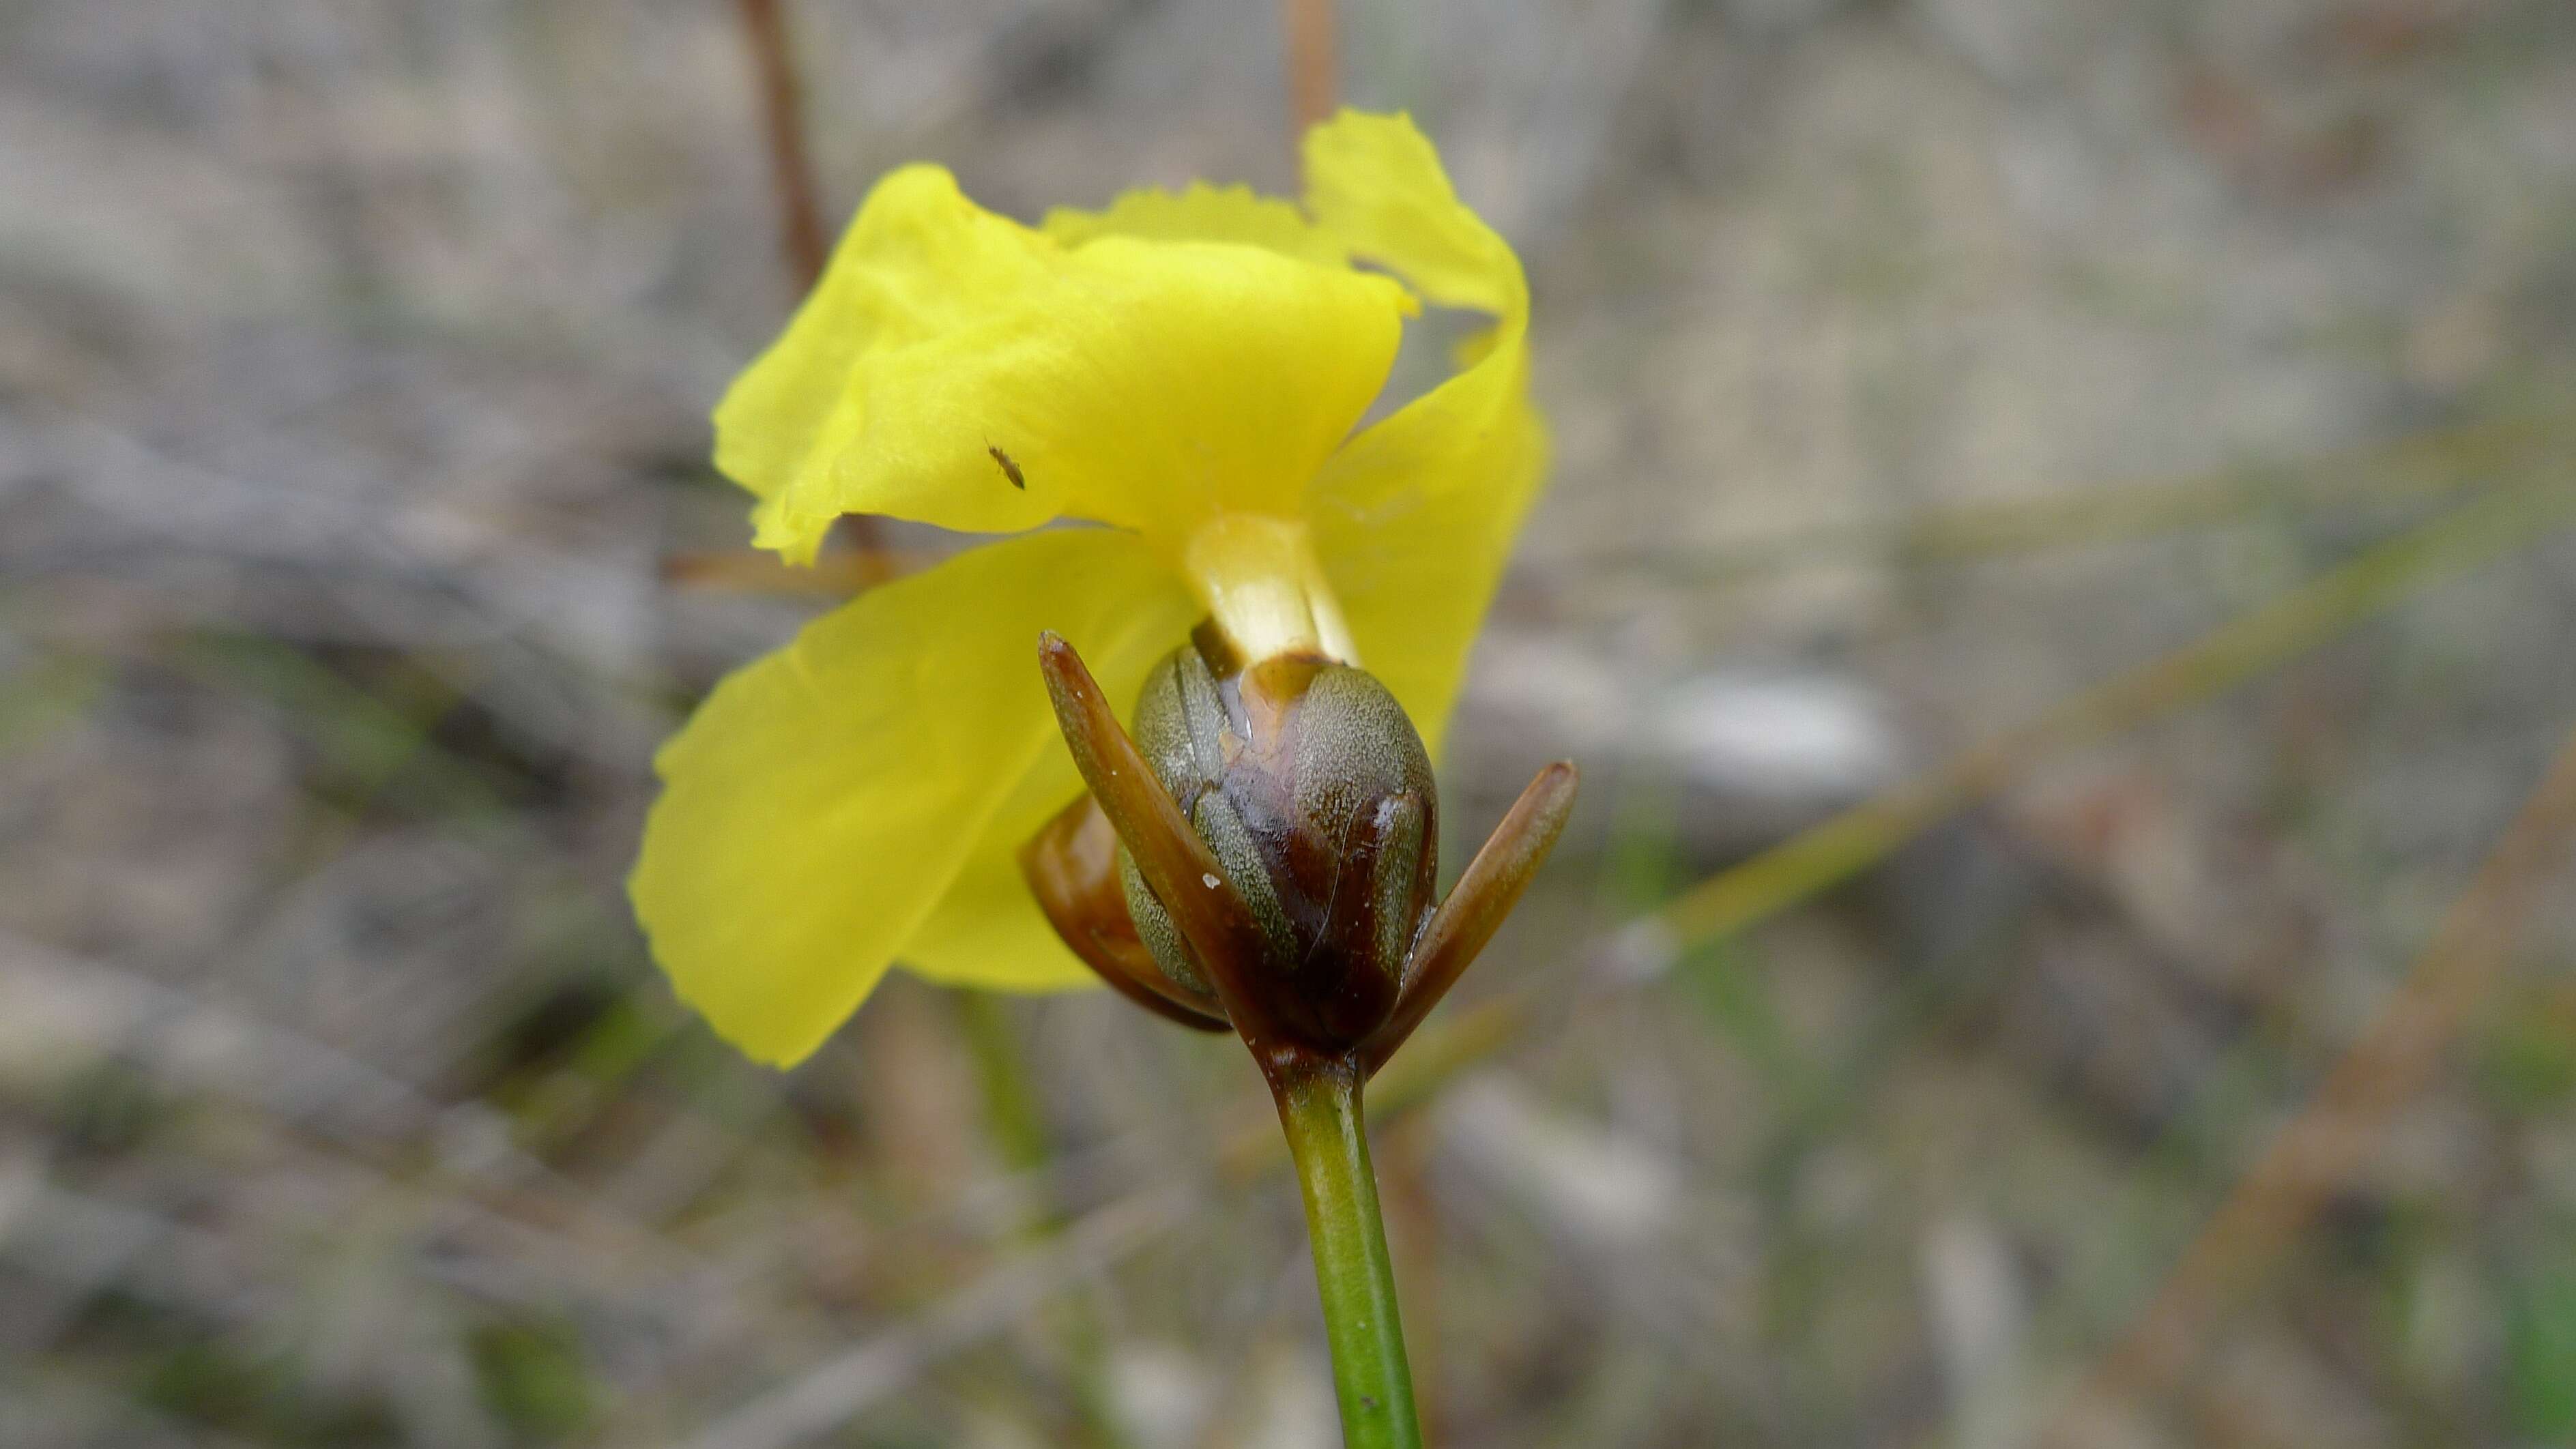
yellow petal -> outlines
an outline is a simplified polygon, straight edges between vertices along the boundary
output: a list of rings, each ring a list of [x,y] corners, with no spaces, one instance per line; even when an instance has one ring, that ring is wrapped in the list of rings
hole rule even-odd
[[[1018,849],[1084,788],[1066,750],[1047,749],[975,844],[956,882],[904,949],[901,964],[918,975],[952,985],[1016,991],[1047,991],[1098,985],[1100,978],[1065,946],[1032,897],[1018,863]],[[1108,667],[1109,673],[1094,671],[1112,700],[1132,701],[1152,664],[1181,640],[1180,630],[1157,646],[1097,660],[1085,649],[1086,663]]]
[[[1438,447],[1420,430],[1402,440],[1424,446],[1375,448],[1320,481],[1313,525],[1319,557],[1344,612],[1359,657],[1403,704],[1437,758],[1471,650],[1523,521],[1544,477],[1548,451],[1544,423],[1515,378],[1505,385],[1512,394],[1485,428]]]
[[[872,374],[890,357],[974,326],[983,313],[983,289],[1017,290],[1049,266],[1048,248],[1034,235],[967,202],[944,167],[916,165],[896,169],[878,183],[840,241],[821,279],[778,340],[734,383],[714,413],[717,467],[762,500],[754,513],[760,543],[808,561],[833,517],[842,511],[835,485],[851,473],[850,452],[867,428]],[[1032,527],[1054,515],[1060,484],[1026,494],[1011,488],[989,456],[981,455],[985,488],[949,501],[956,527],[997,532]],[[900,489],[886,508],[901,506]]]
[[[630,891],[654,953],[680,995],[749,1056],[783,1066],[804,1058],[854,1009],[967,868],[979,843],[1043,757],[1064,753],[1034,660],[1039,631],[1054,628],[1087,654],[1137,675],[1186,632],[1196,607],[1142,539],[1108,530],[1054,530],[989,545],[870,593],[806,627],[791,646],[728,677],[655,761],[665,787],[651,814]]]
[[[1388,267],[1436,304],[1491,312],[1511,323],[1526,313],[1527,295],[1520,267],[1508,244],[1458,199],[1433,147],[1405,114],[1379,115],[1347,110],[1308,131],[1302,145],[1309,211],[1356,256]]]
[[[975,207],[941,168],[913,166],[892,174],[870,195],[813,296],[777,344],[747,372],[717,410],[718,466],[756,494],[759,543],[807,559],[840,512],[876,512],[974,531],[1016,531],[1065,513],[1141,530],[1170,547],[1219,509],[1292,512],[1302,487],[1371,402],[1391,364],[1409,298],[1397,282],[1238,240],[1168,240],[1104,227],[1075,246]],[[1252,212],[1212,191],[1182,209]]]
[[[1407,707],[1430,746],[1437,749],[1476,633],[1546,467],[1546,433],[1528,390],[1526,282],[1511,248],[1457,199],[1436,154],[1408,119],[1345,112],[1306,136],[1309,209],[1360,258],[1388,267],[1438,304],[1493,312],[1496,326],[1461,351],[1462,371],[1352,440],[1317,477],[1306,506],[1319,554],[1364,662]]]
[[[1156,240],[1232,242],[1261,247],[1331,269],[1347,266],[1347,248],[1339,238],[1312,223],[1294,202],[1260,195],[1243,185],[1219,187],[1195,181],[1180,192],[1141,187],[1121,194],[1108,208],[1095,212],[1069,208],[1052,209],[1041,222],[1044,232],[1071,247],[1104,235],[1123,235]]]

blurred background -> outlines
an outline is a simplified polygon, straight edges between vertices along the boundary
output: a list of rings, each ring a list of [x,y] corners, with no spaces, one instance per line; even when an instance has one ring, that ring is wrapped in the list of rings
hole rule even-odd
[[[2576,539],[2576,7],[2542,0],[1341,0],[1331,38],[1343,97],[1411,109],[1530,265],[1557,471],[1484,638],[1444,776],[1452,871],[1540,761],[1581,758],[1586,801],[1543,886],[1377,1094],[1380,1165],[1431,1433],[1461,1445],[2570,1445],[2576,1426]],[[744,499],[709,471],[707,408],[794,301],[755,38],[734,0],[14,0],[0,11],[0,1441],[10,1445],[1328,1446],[1335,1433],[1302,1225],[1265,1101],[1237,1046],[1172,1030],[1108,996],[979,999],[897,978],[796,1073],[751,1067],[676,1007],[622,900],[658,742],[722,672],[784,641],[851,573],[788,578],[745,553]],[[1013,215],[1205,175],[1293,191],[1289,28],[1267,0],[786,0],[816,197],[833,228],[889,165],[933,158]],[[894,529],[900,560],[948,545]]]

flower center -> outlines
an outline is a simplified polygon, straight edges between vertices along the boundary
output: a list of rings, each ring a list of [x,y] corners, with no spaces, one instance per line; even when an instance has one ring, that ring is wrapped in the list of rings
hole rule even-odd
[[[1220,514],[1193,533],[1183,550],[1182,569],[1217,624],[1247,664],[1290,653],[1314,654],[1349,665],[1360,663],[1345,620],[1316,557],[1307,528],[1302,522],[1260,514]]]

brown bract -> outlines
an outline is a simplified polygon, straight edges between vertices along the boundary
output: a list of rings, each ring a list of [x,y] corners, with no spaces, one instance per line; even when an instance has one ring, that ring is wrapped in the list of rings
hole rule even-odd
[[[1188,988],[1167,978],[1137,933],[1120,886],[1117,835],[1096,801],[1087,793],[1074,800],[1021,849],[1021,865],[1043,913],[1069,947],[1108,984],[1139,1005],[1182,1024],[1209,1031],[1230,1031],[1221,1004],[1207,990]]]

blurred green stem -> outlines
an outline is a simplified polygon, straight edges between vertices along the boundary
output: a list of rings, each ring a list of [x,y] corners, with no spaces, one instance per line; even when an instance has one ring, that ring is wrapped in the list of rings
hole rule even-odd
[[[1006,1166],[1013,1173],[1030,1173],[1045,1168],[1051,1155],[1047,1132],[1024,1062],[1024,1050],[996,999],[988,992],[966,990],[953,993],[954,1008],[984,1098],[986,1126],[994,1147]]]
[[[1274,1090],[1281,1122],[1300,1179],[1347,1449],[1419,1449],[1421,1438],[1375,1180],[1364,1129],[1358,1072],[1349,1062],[1317,1062],[1311,1068],[1283,1073]]]
[[[989,992],[966,990],[951,993],[962,1034],[975,1068],[984,1103],[986,1130],[1006,1169],[1034,1180],[1051,1162],[1052,1146],[1037,1090],[1026,1067],[1027,1051],[998,999]],[[1109,1383],[1108,1336],[1088,1293],[1073,1295],[1051,1319],[1070,1359],[1072,1409],[1079,1422],[1080,1443],[1092,1449],[1118,1449],[1125,1444]],[[1066,1223],[1062,1207],[1050,1196],[1025,1223],[1023,1238],[1034,1241],[1056,1236]]]

